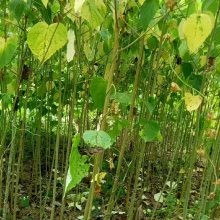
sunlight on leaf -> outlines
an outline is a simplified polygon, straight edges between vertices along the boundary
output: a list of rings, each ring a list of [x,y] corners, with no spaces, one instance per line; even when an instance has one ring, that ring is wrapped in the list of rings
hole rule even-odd
[[[7,93],[13,95],[14,95],[16,91],[16,87],[17,83],[16,80],[12,80],[8,85],[7,83]]]
[[[196,13],[187,18],[182,20],[179,26],[179,35],[181,39],[185,37],[190,53],[196,53],[198,50],[202,45],[206,39],[210,34],[214,26],[214,16],[210,13],[204,14],[206,13]]]
[[[185,172],[184,168],[181,168],[179,171],[180,174],[184,174]]]
[[[165,184],[169,187],[173,189],[175,189],[177,187],[177,183],[176,182],[166,181],[166,183]]]
[[[9,9],[10,11],[18,22],[19,22],[23,15],[25,11],[27,6],[27,2],[23,0],[11,0],[9,3]]]
[[[49,0],[42,0],[42,2],[45,7],[46,8]]]
[[[0,68],[4,67],[6,65],[10,62],[13,57],[15,52],[16,52],[17,44],[17,38],[15,37],[11,37],[6,40],[4,38],[0,37]]]
[[[74,8],[75,14],[76,12],[79,16],[81,12],[81,9],[85,1],[86,0],[75,0]]]
[[[163,193],[161,192],[154,194],[154,199],[156,202],[163,203],[164,199]]]
[[[112,142],[111,138],[106,132],[102,131],[90,130],[88,130],[83,133],[83,138],[86,144],[88,144],[92,147],[100,147],[106,149],[111,147]]]
[[[87,0],[83,5],[81,12],[81,16],[89,23],[91,27],[95,29],[99,27],[103,22],[105,18],[106,8],[105,4],[104,4],[103,0]]]
[[[44,22],[39,22],[32,27],[28,33],[27,38],[27,42],[29,47],[34,55],[43,63],[51,57],[56,51],[60,49],[66,44],[67,40],[67,32],[66,28],[63,24],[59,23],[54,23],[50,25]]]
[[[198,95],[195,96],[190,93],[186,92],[188,93],[185,93],[185,97],[184,97],[186,108],[189,112],[190,110],[190,112],[198,109],[202,102],[202,97]]]

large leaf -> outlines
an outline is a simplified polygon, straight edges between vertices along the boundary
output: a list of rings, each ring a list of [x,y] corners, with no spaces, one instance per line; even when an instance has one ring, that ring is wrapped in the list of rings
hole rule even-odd
[[[0,68],[1,68],[8,64],[11,60],[14,55],[15,52],[17,47],[17,38],[15,37],[11,37],[6,40],[4,38],[0,37]]]
[[[132,95],[130,93],[124,92],[122,93],[118,92],[113,95],[112,96],[113,99],[122,104],[129,105],[131,104]]]
[[[28,33],[27,37],[27,41],[28,45],[32,52],[42,63],[49,59],[56,51],[60,49],[66,44],[67,40],[67,32],[66,28],[63,24],[59,23],[56,23],[49,25],[44,22],[39,22],[32,27]]]
[[[179,26],[179,32],[180,38],[185,38],[186,41],[189,49],[190,53],[196,53],[198,50],[202,45],[206,39],[210,34],[214,26],[214,17],[211,13],[207,14],[196,13],[187,18],[182,20]]]
[[[22,16],[26,9],[26,2],[23,0],[11,0],[9,4],[9,8],[10,10],[13,14],[15,19],[19,22]]]
[[[49,0],[42,0],[42,2],[45,7],[46,9],[47,7],[47,5]]]
[[[142,130],[140,131],[140,135],[142,139],[146,142],[150,142],[154,141],[158,139],[160,135],[160,127],[158,122],[156,121],[147,121],[144,126]]]
[[[83,133],[83,138],[86,144],[90,145],[90,147],[100,147],[106,149],[111,147],[112,142],[111,138],[106,132],[102,131],[90,130],[88,130]]]
[[[88,23],[89,23],[91,27],[95,29],[100,26],[103,22],[105,18],[106,8],[105,3],[104,5],[103,0],[87,0],[83,5],[81,11],[81,16],[85,19],[86,19]]]
[[[218,7],[219,1],[213,0],[203,0],[202,9],[204,11],[211,11],[213,14],[217,14],[216,13],[218,9]]]
[[[81,155],[78,151],[78,146],[80,141],[80,137],[78,133],[73,139],[72,149],[71,152],[69,162],[69,167],[66,179],[66,182],[65,193],[72,189],[73,188],[86,176],[87,176],[89,168],[89,164],[87,163],[88,157],[85,155],[81,156]]]
[[[182,71],[184,75],[185,78],[188,78],[193,72],[193,67],[191,63],[189,62],[183,62],[181,65]]]
[[[201,75],[191,74],[188,79],[188,84],[190,85],[195,89],[199,91],[200,91],[203,79],[203,76]]]
[[[198,95],[195,96],[188,92],[186,92],[184,97],[186,108],[189,112],[193,111],[198,109],[202,102],[202,97]]]
[[[52,14],[51,7],[45,7],[42,1],[43,0],[36,0],[32,1],[32,0],[31,1],[34,7],[35,6],[37,10],[37,12],[38,10],[41,14],[43,18],[43,20],[49,24],[52,22]],[[33,15],[34,18],[33,13],[32,11],[32,15],[30,12],[30,17],[31,19]]]
[[[106,93],[107,85],[107,81],[105,80],[101,77],[94,77],[91,82],[90,87],[90,92],[91,96],[96,108],[100,109],[101,111],[104,105]]]
[[[153,97],[149,97],[146,103],[147,108],[150,114],[152,114],[154,110],[155,109],[157,104],[157,100]]]
[[[81,9],[85,1],[86,0],[75,0],[74,4],[74,8],[75,14],[76,12],[79,16],[81,12]]]
[[[144,31],[145,30],[146,30],[149,24],[154,17],[159,7],[159,0],[145,0],[145,1],[141,7],[140,12],[140,24]]]

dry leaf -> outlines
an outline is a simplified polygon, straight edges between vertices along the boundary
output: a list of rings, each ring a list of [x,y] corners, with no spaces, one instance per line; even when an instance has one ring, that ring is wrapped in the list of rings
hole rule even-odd
[[[171,91],[175,93],[176,92],[181,91],[181,89],[177,83],[173,82],[171,84]]]

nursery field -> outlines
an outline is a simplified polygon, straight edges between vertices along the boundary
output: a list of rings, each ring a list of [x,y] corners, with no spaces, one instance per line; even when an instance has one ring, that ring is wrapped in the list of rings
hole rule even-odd
[[[7,220],[220,220],[220,21],[220,0],[18,0],[0,0],[0,219]]]

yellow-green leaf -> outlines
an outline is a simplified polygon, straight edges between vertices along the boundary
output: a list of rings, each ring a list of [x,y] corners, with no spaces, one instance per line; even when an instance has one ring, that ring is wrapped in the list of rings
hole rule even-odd
[[[185,101],[186,109],[191,112],[192,111],[197,110],[201,104],[202,102],[202,97],[198,95],[195,96],[190,93],[186,92],[185,95],[184,99]]]
[[[95,181],[99,187],[100,185],[101,187],[101,183],[102,184],[104,179],[106,175],[106,172],[101,172],[95,175]]]
[[[87,0],[83,5],[82,9],[81,10],[81,16],[86,20],[87,20],[90,25],[93,29],[100,27],[103,22],[105,18],[106,12],[106,7],[103,1],[104,0]]]
[[[214,26],[214,16],[210,13],[196,13],[185,19],[182,20],[179,26],[179,35],[181,39],[183,38],[186,40],[190,53],[196,53],[198,50],[202,45],[206,39],[210,34]]]
[[[17,86],[16,80],[12,80],[8,85],[7,83],[7,94],[14,95],[16,90],[16,84]]]
[[[75,0],[74,7],[75,14],[76,12],[79,16],[81,12],[81,9],[85,1],[86,0]]]
[[[41,0],[43,4],[45,7],[46,8],[49,0]]]
[[[6,40],[4,38],[0,37],[0,68],[4,67],[5,65],[9,64],[14,55],[16,51],[17,45],[17,38],[15,37],[11,37]]]
[[[49,59],[56,51],[60,49],[66,44],[67,40],[67,32],[66,28],[63,24],[59,23],[54,23],[50,25],[44,22],[39,22],[32,27],[28,33],[27,38],[27,42],[29,47],[32,52],[42,63]]]

